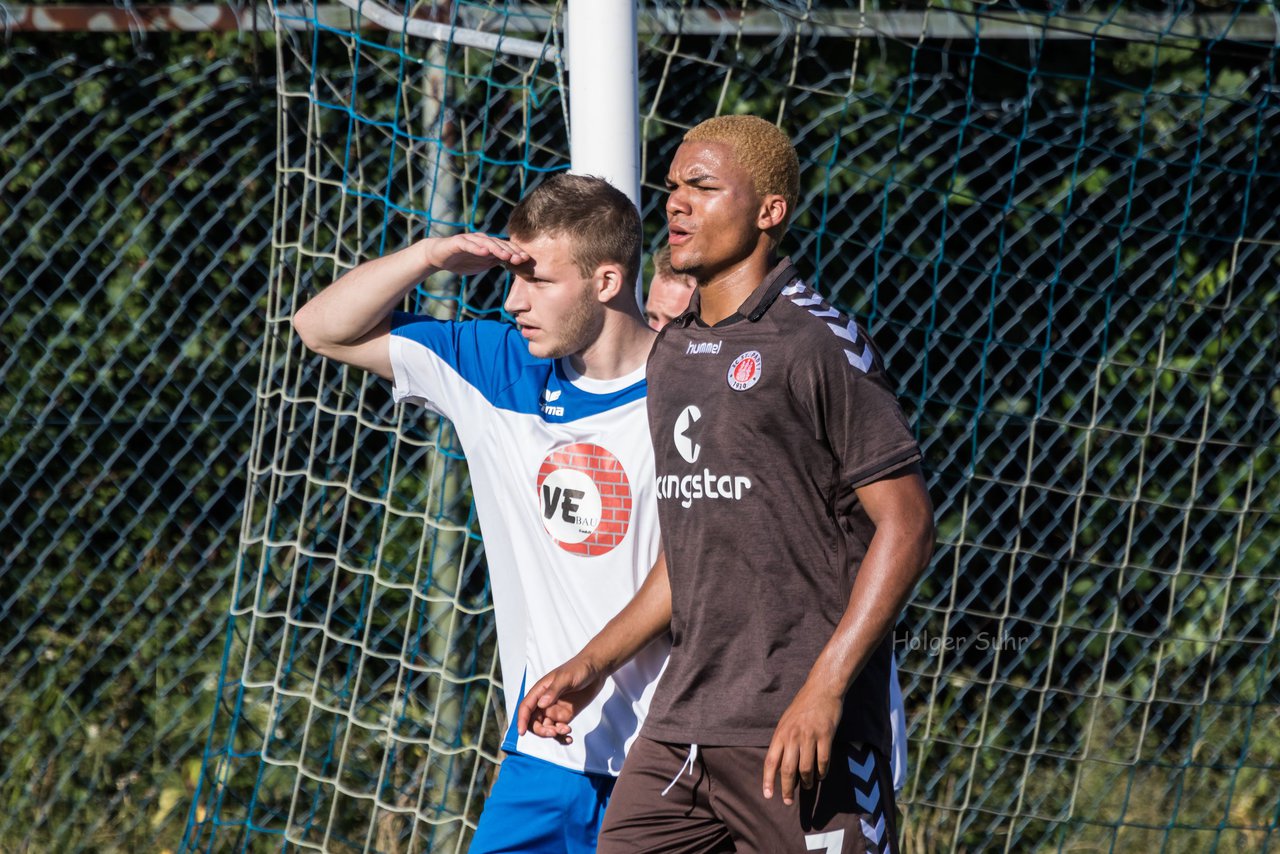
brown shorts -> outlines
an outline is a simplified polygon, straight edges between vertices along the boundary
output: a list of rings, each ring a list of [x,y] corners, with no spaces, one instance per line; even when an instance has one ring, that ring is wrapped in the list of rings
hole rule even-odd
[[[889,761],[872,748],[854,744],[843,757],[834,755],[826,778],[811,790],[801,790],[793,805],[785,805],[777,788],[772,799],[764,799],[761,787],[766,747],[697,747],[659,742],[640,737],[630,748],[606,813],[598,848],[599,854],[631,854],[635,852],[666,852],[688,854],[707,852],[759,852],[763,854],[806,854],[812,850],[824,854],[884,854],[899,850],[896,809]]]

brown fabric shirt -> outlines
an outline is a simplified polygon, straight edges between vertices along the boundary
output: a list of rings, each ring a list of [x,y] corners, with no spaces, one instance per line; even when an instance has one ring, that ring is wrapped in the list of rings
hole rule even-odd
[[[719,745],[764,746],[841,618],[874,529],[853,490],[920,460],[919,450],[886,381],[880,359],[864,331],[805,285],[788,259],[778,264],[735,314],[710,328],[698,318],[698,294],[687,312],[662,330],[648,361],[648,413],[655,452],[661,526],[672,591],[672,652],[642,732],[658,741]],[[890,745],[889,686],[891,639],[885,638],[848,692],[838,738],[868,742],[888,754]]]

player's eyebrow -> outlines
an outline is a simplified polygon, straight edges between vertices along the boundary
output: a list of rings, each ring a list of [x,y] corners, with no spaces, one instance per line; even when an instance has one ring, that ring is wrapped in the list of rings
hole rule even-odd
[[[714,174],[703,172],[699,172],[685,179],[684,183],[691,186],[701,186],[707,183],[719,180]],[[665,182],[667,189],[673,189],[678,183],[667,175]]]
[[[519,264],[512,264],[508,262],[504,262],[500,265],[511,273],[520,276],[527,281],[531,281],[534,279],[535,263],[531,257],[529,260]]]

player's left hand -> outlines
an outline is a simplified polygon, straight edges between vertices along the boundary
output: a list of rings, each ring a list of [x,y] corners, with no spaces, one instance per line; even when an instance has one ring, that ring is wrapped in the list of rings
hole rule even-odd
[[[827,687],[806,682],[782,716],[774,732],[764,763],[762,792],[766,799],[772,798],[775,784],[780,775],[783,803],[789,805],[794,802],[797,779],[806,790],[826,776],[829,765],[832,741],[842,713],[843,697]]]

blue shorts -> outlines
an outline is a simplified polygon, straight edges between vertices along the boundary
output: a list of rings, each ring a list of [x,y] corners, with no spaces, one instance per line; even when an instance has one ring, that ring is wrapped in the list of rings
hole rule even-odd
[[[508,753],[502,764],[496,781],[485,803],[469,854],[498,854],[502,852],[529,852],[565,854],[594,854],[600,828],[615,781],[614,777],[576,772],[543,760],[516,753]]]

